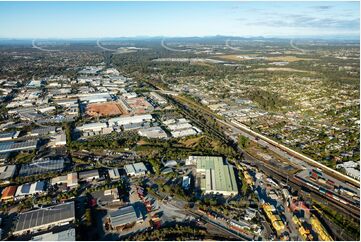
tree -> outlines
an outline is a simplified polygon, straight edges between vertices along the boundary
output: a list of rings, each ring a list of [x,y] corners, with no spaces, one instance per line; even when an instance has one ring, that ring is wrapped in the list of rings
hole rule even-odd
[[[240,135],[238,139],[238,142],[241,148],[247,148],[247,147],[249,144],[249,138],[244,136]]]

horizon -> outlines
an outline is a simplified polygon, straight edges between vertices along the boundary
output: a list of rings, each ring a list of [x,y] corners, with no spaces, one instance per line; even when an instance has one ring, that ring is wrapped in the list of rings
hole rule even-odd
[[[250,38],[258,37],[269,38],[328,38],[359,39],[360,31],[359,2],[354,1],[344,2],[244,2],[239,2],[0,2],[0,9],[3,13],[0,17],[0,39],[78,39],[149,38],[158,37],[177,38],[221,36]]]

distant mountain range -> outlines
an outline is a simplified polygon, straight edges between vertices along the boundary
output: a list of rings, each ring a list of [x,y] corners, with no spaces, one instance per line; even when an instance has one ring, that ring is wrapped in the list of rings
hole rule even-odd
[[[205,36],[183,37],[151,36],[120,37],[89,38],[66,38],[62,39],[58,38],[43,38],[35,39],[37,41],[53,41],[52,45],[53,44],[64,44],[64,42],[69,44],[82,43],[88,43],[93,42],[98,40],[105,41],[161,41],[162,39],[175,41],[190,42],[216,42],[229,40],[233,41],[238,40],[248,41],[246,40],[265,41],[289,41],[292,39],[296,40],[311,41],[344,42],[359,43],[359,36],[315,36],[311,37],[309,36],[301,37],[297,36],[278,37],[276,36],[272,37],[268,37],[258,36],[252,37],[230,36],[217,35],[215,36]],[[0,38],[0,45],[25,45],[32,44],[33,39],[29,38]]]

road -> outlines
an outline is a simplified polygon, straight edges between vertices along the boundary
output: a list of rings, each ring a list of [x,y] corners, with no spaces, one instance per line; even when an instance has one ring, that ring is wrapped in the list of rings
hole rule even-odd
[[[316,167],[321,169],[329,175],[344,182],[346,181],[358,187],[360,186],[360,182],[335,170],[324,165],[304,155],[285,146],[284,145],[269,138],[252,130],[246,126],[238,122],[234,121],[229,121],[222,119],[218,118],[213,112],[207,109],[203,106],[197,103],[192,102],[192,104],[215,119],[218,123],[222,124],[228,128],[230,128],[234,131],[242,134],[261,145],[268,148],[272,151],[299,166],[307,168],[311,166]],[[178,100],[186,101],[178,94],[170,93],[162,89],[158,90],[162,94],[169,94],[173,96],[177,96]],[[187,101],[188,105],[191,101]]]
[[[258,143],[263,144],[261,143],[266,142],[269,148],[277,152],[289,160],[290,156],[294,158],[307,163],[310,165],[321,169],[328,174],[333,176],[333,177],[342,181],[346,181],[356,186],[360,187],[360,182],[335,170],[324,165],[312,159],[281,144],[280,143],[270,139],[265,136],[255,132],[250,129],[244,125],[237,122],[232,121],[231,123],[223,121],[218,119],[217,121],[221,122],[229,126],[233,126],[233,128],[237,128],[247,133],[255,138],[258,138]],[[283,151],[283,153],[278,151],[277,150]],[[285,153],[287,156],[285,157]]]

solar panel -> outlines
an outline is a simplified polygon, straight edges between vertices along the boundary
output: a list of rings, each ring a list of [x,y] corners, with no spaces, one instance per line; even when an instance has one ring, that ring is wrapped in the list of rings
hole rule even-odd
[[[74,219],[75,215],[74,206],[74,202],[57,205],[47,208],[43,208],[35,210],[20,214],[19,217],[15,232],[19,231],[22,232],[25,230],[38,229],[40,226],[52,224],[54,225],[58,223],[59,221],[64,220],[70,220]]]

